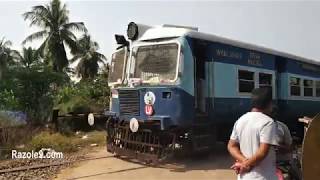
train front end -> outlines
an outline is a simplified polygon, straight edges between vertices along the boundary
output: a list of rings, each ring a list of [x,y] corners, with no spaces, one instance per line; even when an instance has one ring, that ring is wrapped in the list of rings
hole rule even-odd
[[[193,81],[192,74],[188,78],[182,75],[186,70],[188,63],[184,63],[187,56],[190,56],[190,51],[182,38],[160,35],[153,30],[145,30],[143,34],[137,35],[138,31],[143,32],[142,27],[131,23],[128,27],[128,37],[132,41],[128,41],[122,36],[116,36],[117,41],[120,45],[117,50],[112,56],[112,60],[109,72],[109,86],[111,87],[110,110],[105,113],[109,117],[107,123],[107,150],[120,156],[125,156],[143,161],[156,163],[166,158],[182,146],[181,139],[188,138],[187,130],[191,123],[194,115],[193,105],[194,101],[191,90]],[[156,32],[162,32],[158,28]]]

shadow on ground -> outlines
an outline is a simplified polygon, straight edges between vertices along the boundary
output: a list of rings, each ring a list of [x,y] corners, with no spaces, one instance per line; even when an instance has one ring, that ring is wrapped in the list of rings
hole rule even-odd
[[[122,160],[127,161],[141,165],[151,167],[168,169],[173,172],[184,172],[198,170],[206,171],[210,170],[225,169],[229,169],[233,162],[231,157],[228,153],[225,143],[218,143],[215,148],[211,153],[207,154],[196,154],[188,156],[180,157],[175,157],[170,159],[164,164],[157,165],[153,166],[152,165],[148,165],[144,163],[125,158],[121,158]]]
[[[232,159],[227,151],[225,143],[219,143],[211,153],[206,155],[196,155],[181,157],[175,157],[170,159],[165,163],[154,166],[130,159],[122,158],[117,158],[118,160],[113,162],[114,156],[108,156],[108,160],[92,161],[90,165],[84,166],[73,171],[74,174],[67,174],[64,179],[70,179],[74,180],[79,179],[100,179],[109,177],[112,178],[116,177],[120,179],[131,177],[134,179],[134,176],[155,179],[160,178],[164,179],[173,178],[193,179],[196,177],[202,177],[206,179],[208,176],[225,179],[235,178],[230,168],[232,163]],[[103,154],[105,151],[97,151]],[[101,171],[96,169],[96,168],[101,169]],[[78,171],[80,173],[74,173]]]
[[[202,171],[222,169],[229,169],[232,164],[232,159],[228,153],[225,143],[218,143],[214,150],[209,154],[196,154],[188,157],[172,159],[174,160],[170,163],[176,166],[176,168],[172,168],[171,171],[178,172],[182,172],[198,170],[202,170]]]

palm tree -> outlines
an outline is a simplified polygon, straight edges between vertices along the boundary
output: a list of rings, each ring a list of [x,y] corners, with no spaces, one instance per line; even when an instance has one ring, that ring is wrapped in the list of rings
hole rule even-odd
[[[73,29],[82,32],[87,32],[83,22],[69,22],[68,11],[65,4],[61,4],[60,0],[52,0],[49,4],[45,5],[33,6],[31,11],[24,13],[23,16],[25,20],[30,20],[30,26],[36,26],[42,29],[41,31],[33,33],[26,38],[22,43],[31,42],[37,39],[44,39],[38,50],[42,57],[47,57],[49,53],[51,63],[54,71],[61,72],[69,65],[64,44],[66,44],[71,50],[73,53],[76,49],[76,37],[73,33]]]
[[[9,47],[12,45],[11,41],[5,40],[4,36],[0,41],[0,80],[2,77],[4,72],[7,68],[8,65],[11,65],[15,63],[15,59],[19,53],[15,50],[13,50]]]
[[[0,81],[2,78],[3,72],[5,71],[7,64],[7,60],[8,56],[7,55],[3,50],[1,47],[0,52]]]
[[[22,52],[22,54],[19,54],[17,58],[17,59],[19,62],[19,64],[28,69],[31,69],[32,67],[39,66],[41,63],[41,58],[38,52],[30,47],[28,48],[23,47]]]
[[[97,75],[99,67],[99,63],[101,63],[105,65],[105,62],[107,59],[104,55],[96,51],[100,48],[97,42],[91,40],[91,36],[87,34],[84,34],[77,42],[78,45],[77,52],[71,60],[71,62],[75,62],[75,61],[79,60],[79,62],[76,68],[76,70],[77,76],[82,78],[83,79],[93,78]]]

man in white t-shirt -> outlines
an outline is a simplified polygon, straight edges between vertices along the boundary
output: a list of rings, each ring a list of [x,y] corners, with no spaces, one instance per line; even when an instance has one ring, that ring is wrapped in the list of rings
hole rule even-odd
[[[238,173],[238,180],[277,180],[276,171],[276,156],[273,145],[278,145],[276,135],[276,125],[272,118],[269,116],[272,111],[272,91],[268,88],[259,88],[252,91],[252,107],[251,112],[248,112],[239,118],[235,123],[228,145],[228,150],[236,162],[232,167]]]

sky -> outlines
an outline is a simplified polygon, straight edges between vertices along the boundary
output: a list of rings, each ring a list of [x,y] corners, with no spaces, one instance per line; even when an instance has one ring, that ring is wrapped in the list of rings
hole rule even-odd
[[[152,1],[94,1],[84,0],[80,1],[72,0],[64,0],[70,12],[70,21],[80,21],[84,22],[93,39],[99,43],[100,47],[100,52],[104,54],[109,58],[116,46],[114,38],[114,34],[126,34],[127,24],[132,21],[142,24],[152,25],[173,24],[199,27],[200,31],[262,46],[304,57],[320,61],[320,51],[319,47],[320,37],[320,2],[284,1],[233,1]],[[5,37],[13,42],[13,47],[17,49],[21,49],[21,43],[26,36],[37,30],[37,28],[30,28],[28,23],[22,18],[22,14],[31,9],[32,6],[46,3],[49,1],[33,1],[29,0],[21,1],[9,1],[0,0],[0,37]],[[36,42],[30,45],[36,47],[40,43]]]

